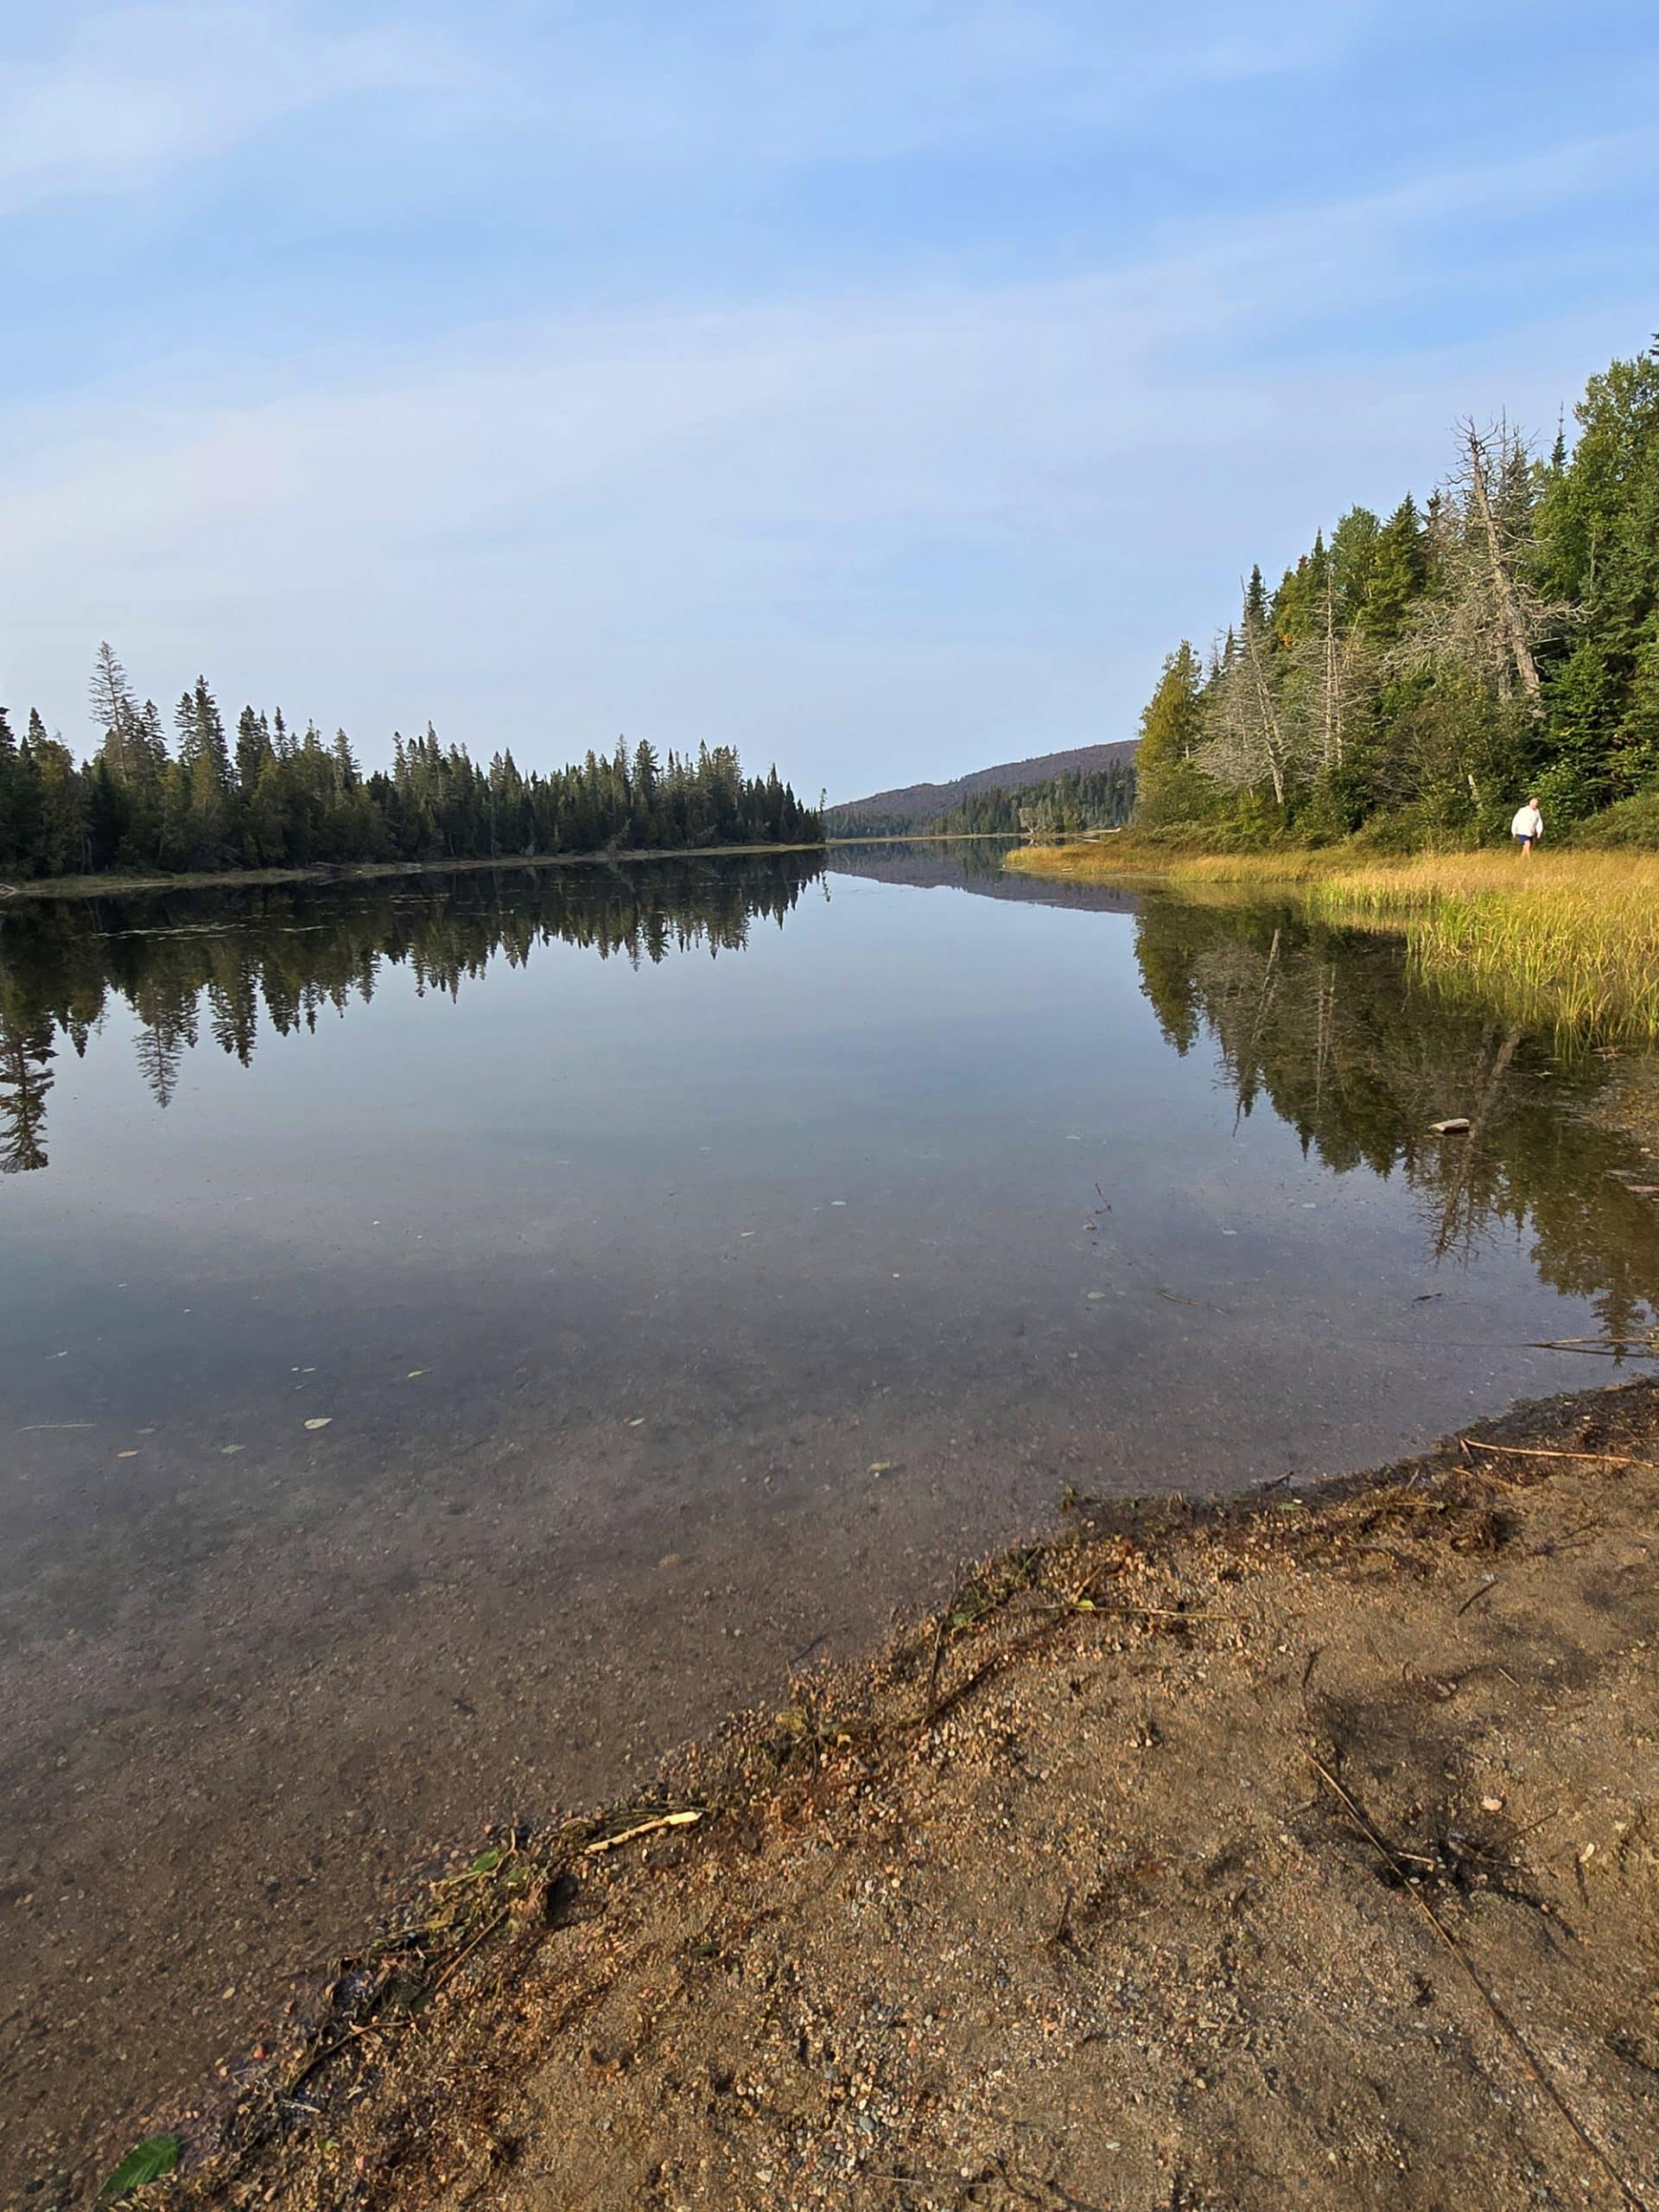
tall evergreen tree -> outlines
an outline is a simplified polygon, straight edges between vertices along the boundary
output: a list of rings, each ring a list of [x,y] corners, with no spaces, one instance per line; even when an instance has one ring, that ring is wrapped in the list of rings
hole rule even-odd
[[[1191,644],[1185,640],[1166,660],[1162,677],[1142,714],[1136,760],[1136,824],[1154,828],[1200,813],[1205,803],[1206,783],[1199,765],[1199,753],[1205,737],[1203,678],[1198,658]]]

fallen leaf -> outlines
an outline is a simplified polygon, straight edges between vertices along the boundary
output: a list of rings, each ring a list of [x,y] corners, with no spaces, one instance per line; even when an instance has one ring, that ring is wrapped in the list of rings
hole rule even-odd
[[[330,1425],[332,1417],[324,1416],[309,1418],[303,1424],[306,1429],[311,1431],[320,1430]]]
[[[150,2137],[128,2153],[105,2181],[99,2192],[100,2198],[119,2199],[173,2171],[178,2162],[181,2145],[177,2135],[168,2133]]]
[[[225,1456],[232,1456],[240,1452],[245,1448],[241,1443],[230,1443],[220,1447],[221,1454]]]
[[[424,1376],[427,1371],[420,1369],[409,1370],[406,1379],[416,1379]]]
[[[116,1455],[118,1459],[127,1459],[139,1456],[137,1449],[120,1450]]]

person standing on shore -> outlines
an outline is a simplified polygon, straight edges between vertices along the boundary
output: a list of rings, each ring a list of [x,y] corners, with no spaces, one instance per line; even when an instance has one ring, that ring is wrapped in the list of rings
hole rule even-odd
[[[1543,833],[1543,820],[1535,796],[1529,796],[1514,816],[1511,825],[1511,835],[1518,845],[1522,857],[1529,855],[1534,845],[1541,840]]]

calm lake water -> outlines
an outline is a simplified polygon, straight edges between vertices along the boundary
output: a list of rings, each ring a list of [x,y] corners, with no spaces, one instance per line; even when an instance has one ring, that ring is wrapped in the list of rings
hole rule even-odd
[[[1510,1401],[1613,1376],[1539,1341],[1651,1328],[1659,1287],[1653,1211],[1618,1179],[1652,1173],[1635,1144],[1583,1118],[1607,1071],[1410,988],[1397,943],[1310,929],[1274,907],[1199,907],[1002,876],[995,848],[871,849],[810,858],[594,866],[0,911],[0,2154],[44,2206],[272,2017],[281,1981],[343,1946],[438,1845],[617,1791],[680,1737],[936,1595],[955,1565],[1047,1520],[1065,1488],[1206,1490],[1395,1456]],[[1448,1114],[1477,1117],[1468,1141],[1427,1133]]]

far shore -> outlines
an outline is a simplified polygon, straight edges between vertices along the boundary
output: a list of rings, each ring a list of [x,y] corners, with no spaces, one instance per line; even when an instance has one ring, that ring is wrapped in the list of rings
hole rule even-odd
[[[799,853],[822,854],[833,849],[897,844],[1006,842],[1001,833],[918,831],[874,836],[832,836],[816,842],[745,843],[667,848],[612,848],[580,853],[523,854],[389,861],[321,862],[286,867],[158,873],[111,872],[0,881],[0,899],[81,899],[156,893],[302,884],[322,886],[394,878],[686,859],[730,858]]]
[[[580,853],[507,855],[391,861],[329,862],[293,867],[149,874],[105,873],[0,882],[0,899],[79,899],[169,891],[189,891],[298,884],[327,885],[416,876],[543,868],[648,861],[736,857],[823,852],[823,842],[807,843],[750,843],[658,849],[620,848]]]

